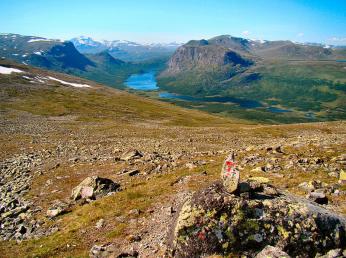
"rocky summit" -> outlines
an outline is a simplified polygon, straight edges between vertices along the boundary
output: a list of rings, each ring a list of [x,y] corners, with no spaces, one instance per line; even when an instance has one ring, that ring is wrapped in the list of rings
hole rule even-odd
[[[313,257],[318,254],[325,254],[330,250],[346,247],[346,218],[329,211],[314,203],[279,191],[274,187],[257,179],[250,179],[241,183],[237,193],[229,194],[221,183],[217,183],[197,192],[185,202],[178,214],[174,227],[171,233],[171,254],[175,257],[198,257],[215,254],[223,256],[244,255],[248,257],[269,257],[264,254],[272,250],[267,246],[275,246],[292,257]],[[270,257],[281,257],[283,255]]]

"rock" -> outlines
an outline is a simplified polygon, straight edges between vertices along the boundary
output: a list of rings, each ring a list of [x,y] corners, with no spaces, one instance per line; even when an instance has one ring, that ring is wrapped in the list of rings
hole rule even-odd
[[[141,172],[139,170],[135,169],[133,170],[131,170],[125,174],[128,174],[130,176],[134,176],[139,174]]]
[[[98,220],[95,227],[98,229],[102,228],[104,226],[105,220],[103,219],[99,219],[101,220]]]
[[[319,204],[328,204],[328,199],[324,193],[322,192],[310,192],[307,196],[307,198]]]
[[[316,258],[337,258],[346,257],[343,254],[342,250],[340,248],[338,249],[334,249],[329,251],[324,255],[316,255]]]
[[[322,187],[322,182],[318,180],[311,180],[313,181],[305,182],[304,182],[298,185],[298,187],[303,189],[307,191],[312,191],[318,189]]]
[[[277,247],[272,247],[274,246],[267,245],[264,249],[255,256],[255,258],[290,258],[290,256],[279,248]]]
[[[240,197],[238,191],[230,195],[224,188],[221,181],[195,193],[188,199],[177,213],[175,224],[170,233],[169,248],[174,257],[198,257],[212,255],[228,256],[235,253],[240,256],[254,257],[267,245],[279,247],[292,257],[313,257],[318,253],[325,253],[330,250],[345,247],[346,231],[346,218],[330,211],[306,199],[287,194],[273,195],[266,195],[265,189],[275,188],[267,184],[248,180],[247,182],[251,188],[249,198]]]
[[[111,192],[119,191],[120,185],[107,178],[101,178],[97,176],[91,176],[93,177],[88,177],[83,180],[79,185],[72,190],[72,194],[71,197],[73,200],[84,199],[93,199],[104,196],[105,195]]]
[[[268,178],[264,177],[252,177],[250,178],[249,179],[249,180],[254,181],[261,183],[269,183],[270,181]]]
[[[275,152],[277,153],[281,153],[282,154],[283,153],[282,146],[280,145],[275,147]]]
[[[226,191],[230,193],[232,193],[237,190],[239,182],[239,176],[240,174],[238,169],[236,168],[235,157],[234,153],[233,153],[228,156],[224,162],[221,172],[221,178]]]
[[[47,217],[52,218],[53,218],[63,213],[64,212],[63,208],[59,207],[55,208],[51,208],[47,210]]]
[[[91,249],[89,253],[89,257],[92,258],[105,258],[112,257],[112,254],[114,254],[115,248],[112,244],[108,244],[104,245],[94,245]],[[114,255],[113,257],[115,257]]]
[[[138,216],[142,213],[141,210],[137,209],[133,209],[128,212],[129,215]]]
[[[129,242],[134,243],[132,242],[137,242],[141,241],[141,236],[137,235],[129,235],[126,237]]]
[[[340,171],[339,177],[340,183],[344,183],[342,184],[346,183],[346,173],[342,168]]]
[[[257,167],[251,170],[253,172],[265,172],[265,168],[263,167]]]
[[[138,159],[144,156],[143,155],[143,154],[137,150],[135,149],[131,149],[133,150],[129,150],[125,152],[124,152],[120,158],[121,160],[128,161],[134,159]]]
[[[135,258],[139,256],[139,253],[136,251],[123,252],[117,249],[115,245],[111,244],[104,244],[102,245],[95,245],[90,249],[89,253],[89,257],[92,258],[126,258],[124,257],[132,258],[130,257]]]
[[[197,167],[195,164],[191,163],[187,163],[185,164],[186,168],[187,168],[191,170]]]

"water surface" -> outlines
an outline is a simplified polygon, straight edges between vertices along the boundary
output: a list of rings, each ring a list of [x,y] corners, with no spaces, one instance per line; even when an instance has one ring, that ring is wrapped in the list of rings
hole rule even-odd
[[[129,77],[125,82],[125,85],[130,88],[137,90],[147,91],[150,90],[154,90],[158,89],[158,88],[155,76],[155,72],[151,71],[152,72],[148,72],[139,74],[134,74]]]

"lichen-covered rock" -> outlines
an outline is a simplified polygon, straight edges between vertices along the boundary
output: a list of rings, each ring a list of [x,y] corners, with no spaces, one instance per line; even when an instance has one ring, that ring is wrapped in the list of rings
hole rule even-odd
[[[79,185],[72,190],[71,198],[74,200],[83,199],[94,199],[105,195],[111,192],[114,192],[120,189],[120,185],[107,178],[101,178],[97,176],[91,176],[93,177],[88,177],[83,180]]]
[[[248,187],[244,187],[245,192],[236,191],[233,195],[224,190],[222,183],[216,183],[205,189],[195,193],[183,206],[178,214],[175,225],[170,237],[171,256],[180,257],[199,257],[205,255],[217,254],[226,256],[232,254],[253,257],[268,245],[275,246],[281,249],[292,257],[313,257],[318,253],[324,254],[333,249],[346,247],[346,218],[333,213],[305,199],[281,194],[272,186],[258,181],[247,180]]]

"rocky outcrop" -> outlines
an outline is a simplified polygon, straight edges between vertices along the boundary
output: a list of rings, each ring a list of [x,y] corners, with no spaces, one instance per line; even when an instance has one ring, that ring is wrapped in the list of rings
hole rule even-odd
[[[170,76],[178,74],[185,71],[187,69],[213,69],[213,67],[218,67],[220,68],[225,65],[238,66],[236,65],[245,67],[249,66],[254,63],[247,58],[243,57],[238,53],[224,46],[212,44],[208,44],[208,42],[204,44],[188,43],[178,48],[174,54],[169,61],[167,70],[161,76]]]
[[[199,257],[203,255],[213,254],[228,255],[232,254],[239,255],[246,255],[250,257],[255,257],[264,248],[268,245],[278,248],[292,257],[314,257],[317,253],[326,254],[330,249],[345,248],[346,244],[346,218],[331,212],[312,202],[305,199],[281,193],[263,180],[261,181],[252,179],[241,183],[234,194],[230,194],[226,191],[221,183],[216,183],[207,188],[195,193],[183,206],[178,214],[174,228],[170,237],[171,255],[178,257]]]
[[[83,180],[79,185],[72,190],[71,198],[74,200],[85,199],[95,199],[99,197],[101,197],[109,193],[119,190],[120,186],[120,185],[107,178],[101,178],[97,176],[91,176],[93,177],[88,177]]]

